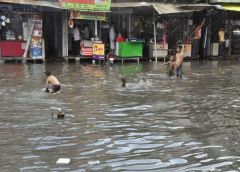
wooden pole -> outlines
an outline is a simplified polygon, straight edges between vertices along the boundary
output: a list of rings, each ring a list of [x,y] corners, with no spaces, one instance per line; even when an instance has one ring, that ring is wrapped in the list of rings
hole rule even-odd
[[[45,61],[45,39],[43,39],[42,42],[42,59],[44,63]]]
[[[32,36],[34,27],[34,23],[33,21],[30,29],[29,35],[25,49],[23,56],[23,61],[25,64],[27,56],[27,55],[29,48]]]
[[[155,43],[153,53],[155,50],[155,55],[154,53],[155,57],[155,62],[157,62],[157,47],[156,34],[156,24],[154,12],[153,13],[153,18],[154,32],[154,45]]]
[[[98,34],[98,29],[97,20],[95,20],[95,36],[99,35]]]

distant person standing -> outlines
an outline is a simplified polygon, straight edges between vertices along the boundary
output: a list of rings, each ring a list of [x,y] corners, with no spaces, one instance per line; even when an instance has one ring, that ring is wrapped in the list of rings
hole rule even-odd
[[[120,32],[119,34],[118,32],[118,35],[116,39],[116,42],[121,42],[125,41],[125,39]]]
[[[75,56],[79,55],[80,51],[80,42],[81,40],[80,31],[77,25],[75,25],[73,32],[74,39],[74,43],[73,47],[74,55],[77,55]]]
[[[229,45],[230,41],[228,35],[229,34],[225,34],[225,46],[224,53],[224,57],[227,57],[229,53]]]
[[[218,35],[219,37],[219,56],[222,57],[224,56],[225,44],[225,32],[223,26],[219,31]]]
[[[202,24],[197,25],[194,30],[194,39],[192,45],[192,58],[197,58],[197,57],[199,54],[199,47],[201,36],[202,28],[205,23],[205,17],[202,22],[200,23]]]
[[[116,38],[116,49],[115,53],[118,57],[119,55],[119,44],[120,42],[124,42],[125,40],[125,39],[120,32],[119,34],[118,32],[118,36]]]
[[[84,28],[85,29],[81,32],[83,33],[82,37],[85,39],[89,40],[89,35],[90,37],[89,32],[89,30],[87,25],[85,25]]]
[[[114,53],[115,45],[115,38],[116,34],[115,33],[114,25],[113,23],[110,27],[109,33],[110,45],[110,52]]]

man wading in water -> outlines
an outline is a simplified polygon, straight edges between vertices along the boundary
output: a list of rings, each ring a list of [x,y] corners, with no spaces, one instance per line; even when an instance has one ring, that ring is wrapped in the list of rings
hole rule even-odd
[[[46,92],[51,93],[55,93],[59,91],[60,91],[61,86],[60,83],[56,77],[52,75],[52,73],[50,71],[46,71],[46,76],[48,77],[46,81]]]
[[[183,46],[179,45],[177,47],[176,57],[176,61],[173,63],[175,71],[176,71],[176,76],[182,78],[182,70],[183,56],[181,53],[182,49],[182,47]]]

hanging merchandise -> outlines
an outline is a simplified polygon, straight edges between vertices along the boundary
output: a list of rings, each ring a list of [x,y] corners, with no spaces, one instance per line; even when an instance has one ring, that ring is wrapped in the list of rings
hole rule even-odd
[[[3,15],[0,17],[1,21],[0,19],[1,25],[2,26],[7,26],[5,25],[10,23],[10,19]]]
[[[31,41],[31,57],[34,59],[42,59],[42,20],[39,15],[34,15],[33,18],[33,22],[34,26],[33,33]]]

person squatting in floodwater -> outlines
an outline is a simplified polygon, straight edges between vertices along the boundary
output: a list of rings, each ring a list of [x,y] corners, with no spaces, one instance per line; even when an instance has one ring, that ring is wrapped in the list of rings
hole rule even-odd
[[[51,93],[55,93],[59,91],[60,91],[61,86],[60,83],[57,78],[53,75],[52,74],[50,71],[46,71],[47,80],[46,81],[46,92]]]
[[[174,68],[175,56],[170,56],[169,61],[161,65],[168,65],[168,70],[169,68],[168,72],[168,75],[171,76],[175,75],[174,74]]]

